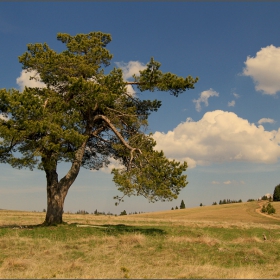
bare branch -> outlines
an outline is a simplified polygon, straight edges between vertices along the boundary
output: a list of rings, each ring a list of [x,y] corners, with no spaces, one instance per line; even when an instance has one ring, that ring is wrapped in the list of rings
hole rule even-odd
[[[135,149],[129,145],[122,136],[116,128],[106,116],[100,115],[96,115],[98,116],[95,116],[94,120],[100,119],[104,120],[111,129],[119,139],[120,139],[124,146],[130,150],[131,150]]]
[[[134,82],[127,82],[124,84],[129,85],[143,85],[146,83]]]
[[[48,102],[48,98],[47,98],[44,103],[43,108],[44,106],[44,110],[46,107]]]
[[[127,93],[125,92],[123,93],[126,95],[138,104],[140,104],[140,102],[139,102]]]
[[[91,136],[98,137],[98,134],[102,132],[105,128],[103,127],[101,127],[97,129],[91,133]]]
[[[131,147],[125,140],[122,136],[117,129],[106,116],[100,115],[98,115],[94,117],[95,120],[100,119],[104,120],[111,129],[120,140],[123,144],[124,146],[130,150],[130,154],[131,156],[129,166],[130,168],[133,158],[133,154],[136,150],[137,151],[141,154],[142,154],[142,151],[140,149]]]

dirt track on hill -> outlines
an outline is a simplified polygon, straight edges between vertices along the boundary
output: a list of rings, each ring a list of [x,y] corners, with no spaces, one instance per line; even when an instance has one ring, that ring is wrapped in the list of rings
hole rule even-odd
[[[280,220],[279,218],[274,217],[271,215],[265,214],[261,212],[262,206],[266,203],[262,201],[258,203],[260,207],[261,208],[257,208],[255,211],[259,214],[269,218],[271,218],[276,220]]]

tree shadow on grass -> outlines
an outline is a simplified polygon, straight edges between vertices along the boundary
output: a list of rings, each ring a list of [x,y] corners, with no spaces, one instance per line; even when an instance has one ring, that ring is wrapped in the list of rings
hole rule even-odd
[[[162,235],[167,234],[165,230],[153,227],[143,226],[141,227],[122,224],[116,224],[118,225],[113,224],[93,225],[87,225],[75,223],[72,223],[71,226],[83,227],[90,227],[94,228],[99,231],[106,233],[110,235],[116,235],[128,233],[140,233],[146,235],[152,236],[155,235]]]
[[[9,225],[2,225],[1,224],[0,229],[12,229],[27,230],[31,230],[37,228],[48,228],[50,229],[56,227],[60,227],[60,226],[64,228],[71,227],[71,228],[76,227],[80,229],[83,228],[94,230],[105,233],[109,235],[121,235],[127,233],[140,233],[144,235],[154,236],[157,235],[162,235],[167,234],[165,230],[153,227],[143,226],[134,226],[122,224],[116,224],[118,225],[113,224],[93,225],[92,224],[88,225],[76,223],[70,223],[72,224],[65,223],[57,225],[48,226],[42,223],[43,224],[29,225],[19,225],[15,224]]]
[[[0,229],[30,229],[42,227],[47,227],[47,226],[43,224],[27,225],[11,224],[9,225],[2,225],[1,224]]]

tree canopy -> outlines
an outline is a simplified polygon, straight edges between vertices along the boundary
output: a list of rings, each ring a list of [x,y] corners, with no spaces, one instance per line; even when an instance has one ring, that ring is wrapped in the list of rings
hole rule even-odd
[[[187,185],[186,176],[181,174],[187,169],[187,162],[182,163],[167,159],[162,151],[153,150],[156,144],[151,135],[144,134],[148,124],[148,116],[159,109],[161,105],[160,100],[142,100],[138,97],[130,95],[127,91],[127,86],[132,85],[140,91],[165,91],[176,97],[188,89],[193,89],[198,79],[190,76],[183,78],[171,73],[163,73],[160,69],[160,63],[151,58],[145,69],[134,76],[134,81],[128,82],[124,80],[122,70],[114,67],[109,73],[105,75],[105,67],[109,66],[112,55],[106,47],[111,40],[111,35],[100,32],[73,35],[58,33],[56,38],[66,45],[66,50],[59,53],[53,50],[45,43],[27,44],[27,52],[18,57],[23,69],[32,74],[31,79],[38,79],[46,85],[42,88],[27,87],[21,92],[15,89],[0,89],[0,162],[9,164],[16,168],[38,168],[45,171],[47,180],[47,189],[48,205],[45,222],[49,224],[62,222],[64,200],[70,187],[76,179],[81,166],[90,169],[98,169],[109,164],[112,158],[118,161],[123,167],[113,170],[113,180],[120,191],[125,195],[142,195],[150,201],[171,200],[178,197],[179,191]],[[70,162],[71,166],[67,174],[58,181],[57,166],[59,162]],[[117,196],[118,201],[123,199]]]
[[[273,196],[273,201],[280,201],[280,184],[279,184],[275,187],[274,191]]]

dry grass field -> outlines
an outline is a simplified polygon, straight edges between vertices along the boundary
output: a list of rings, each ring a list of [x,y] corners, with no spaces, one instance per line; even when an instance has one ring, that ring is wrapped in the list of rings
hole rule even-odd
[[[65,225],[46,227],[40,226],[44,219],[44,213],[0,210],[0,278],[149,278],[187,278],[280,278],[280,203],[272,202],[277,211],[273,217],[263,215],[256,210],[260,208],[258,202],[243,203],[200,207],[188,209],[122,216],[84,215],[64,214]],[[262,239],[264,234],[268,240]]]

